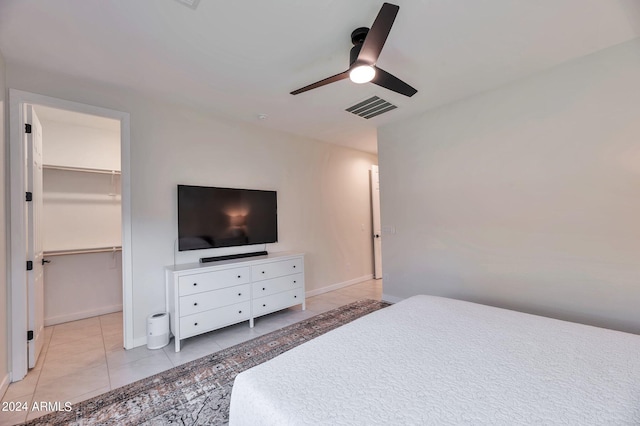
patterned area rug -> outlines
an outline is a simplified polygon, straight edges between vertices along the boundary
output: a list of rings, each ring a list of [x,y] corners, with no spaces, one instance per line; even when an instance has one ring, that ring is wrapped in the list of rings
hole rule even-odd
[[[190,425],[218,425],[227,423],[232,385],[236,374],[268,360],[294,347],[369,313],[390,305],[384,301],[362,300],[324,313],[188,363],[74,405],[71,411],[52,413],[25,423],[29,425],[161,425],[169,424]]]

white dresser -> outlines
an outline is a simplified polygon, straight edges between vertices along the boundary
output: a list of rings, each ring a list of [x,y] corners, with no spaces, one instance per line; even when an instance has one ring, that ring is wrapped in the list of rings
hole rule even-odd
[[[299,304],[305,309],[304,260],[304,253],[275,253],[264,256],[199,264],[177,265],[166,268],[167,311],[170,315],[170,326],[175,342],[175,352],[180,351],[180,340],[233,324],[248,320],[251,328],[256,317]]]

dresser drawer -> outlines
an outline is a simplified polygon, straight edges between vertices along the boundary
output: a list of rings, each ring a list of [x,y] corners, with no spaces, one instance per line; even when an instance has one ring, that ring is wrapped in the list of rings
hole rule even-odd
[[[209,291],[242,284],[246,284],[250,282],[250,267],[243,267],[195,274],[179,277],[179,295],[182,296]]]
[[[297,288],[299,289],[290,290],[264,297],[258,298],[253,300],[253,316],[255,317],[294,305],[303,303],[304,299],[304,288]]]
[[[252,281],[256,281],[264,280],[297,273],[303,271],[303,258],[297,258],[289,260],[267,263],[251,266]]]
[[[253,288],[253,298],[257,298],[266,296],[288,290],[290,290],[302,287],[304,282],[304,273],[298,273],[300,274],[295,274],[257,282],[252,284]]]
[[[206,332],[215,329],[228,325],[237,323],[250,318],[250,311],[251,301],[244,302],[212,310],[206,311],[180,318],[180,338],[182,339]]]
[[[180,297],[179,304],[181,317],[212,309],[218,308],[229,305],[250,300],[250,283],[238,286],[230,287],[222,289]]]
[[[305,307],[305,295],[304,254],[297,252],[288,252],[264,257],[241,259],[237,261],[224,262],[208,265],[204,264],[176,265],[167,268],[165,274],[166,281],[167,309],[169,313],[170,329],[174,336],[175,351],[179,353],[181,342],[185,339],[248,320],[250,327],[254,327],[254,318],[299,304]]]

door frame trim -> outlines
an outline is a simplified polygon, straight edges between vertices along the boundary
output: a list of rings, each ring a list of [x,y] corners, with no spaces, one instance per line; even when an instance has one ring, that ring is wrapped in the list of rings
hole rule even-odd
[[[26,160],[22,126],[25,103],[39,105],[105,117],[120,121],[121,162],[122,238],[123,310],[123,323],[124,345],[126,349],[133,348],[133,295],[131,225],[131,185],[130,162],[130,114],[125,112],[80,103],[9,88],[9,155],[10,165],[9,170],[10,200],[9,223],[10,235],[9,290],[7,312],[9,322],[9,349],[11,381],[15,382],[23,379],[28,369],[26,333],[28,324],[27,319],[26,256],[25,225],[25,184]],[[14,309],[22,306],[25,309]]]
[[[382,251],[381,246],[382,230],[380,210],[380,200],[379,169],[379,165],[371,165],[370,170],[370,192],[372,232],[373,267],[373,275],[374,279],[383,279],[382,266]],[[376,232],[378,233],[380,241],[380,253],[376,253]],[[376,182],[374,178],[377,178],[378,190],[375,186]]]

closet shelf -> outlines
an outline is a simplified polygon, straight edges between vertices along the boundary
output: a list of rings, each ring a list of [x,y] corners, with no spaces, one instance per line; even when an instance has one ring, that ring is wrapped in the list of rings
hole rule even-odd
[[[111,246],[109,247],[100,247],[96,248],[76,249],[62,250],[44,251],[44,257],[51,256],[67,255],[76,254],[101,253],[114,252],[122,251],[122,246]]]
[[[117,170],[113,170],[93,168],[89,168],[68,166],[50,165],[44,164],[43,169],[68,171],[81,172],[93,173],[115,175],[120,175],[121,171]]]

